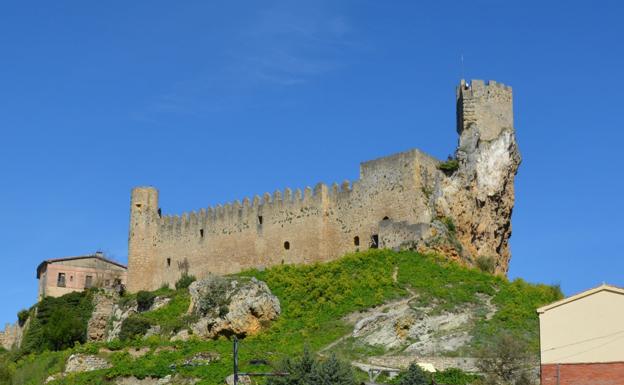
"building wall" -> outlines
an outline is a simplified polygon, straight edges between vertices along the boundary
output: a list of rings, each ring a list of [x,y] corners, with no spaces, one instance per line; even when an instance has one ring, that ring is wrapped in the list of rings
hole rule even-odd
[[[548,310],[540,315],[540,326],[541,360],[542,364],[582,363],[597,363],[624,362],[624,295],[604,290]]]
[[[342,185],[327,186],[319,183],[314,189],[278,191],[259,197],[178,216],[158,216],[158,192],[152,188],[135,188],[132,194],[131,225],[129,240],[129,287],[130,291],[159,288],[163,283],[173,284],[184,273],[203,276],[210,272],[220,274],[234,273],[248,268],[257,268],[284,263],[308,263],[331,260],[347,253],[370,248],[373,235],[380,235],[380,224],[383,220],[401,223],[430,222],[432,214],[423,191],[424,185],[441,176],[437,168],[438,161],[417,150],[414,150],[363,163],[360,170],[360,179],[352,184],[346,180]]]
[[[104,286],[107,280],[111,284],[117,279],[121,280],[122,284],[127,284],[127,273],[126,269],[120,267],[100,260],[95,258],[85,258],[81,259],[55,262],[49,263],[41,275],[39,285],[40,290],[39,295],[39,301],[45,296],[57,297],[71,292],[84,290],[87,276],[92,276],[92,286]],[[65,273],[65,287],[58,287],[58,277],[59,273]]]
[[[624,384],[624,362],[615,362],[613,363],[573,364],[560,364],[562,365],[552,364],[542,365],[541,372],[541,385],[620,385]]]

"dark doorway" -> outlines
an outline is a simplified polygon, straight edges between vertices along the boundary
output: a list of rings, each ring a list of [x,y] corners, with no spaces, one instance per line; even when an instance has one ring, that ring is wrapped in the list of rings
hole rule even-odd
[[[371,237],[371,243],[370,248],[375,249],[379,248],[379,239],[378,234],[373,234]]]

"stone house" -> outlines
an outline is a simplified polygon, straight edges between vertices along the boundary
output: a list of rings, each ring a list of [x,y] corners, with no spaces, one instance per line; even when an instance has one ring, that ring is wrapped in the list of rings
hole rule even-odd
[[[76,256],[44,260],[37,268],[37,279],[39,280],[38,291],[38,299],[40,300],[46,296],[52,296],[57,297],[75,291],[81,291],[87,288],[94,287],[112,288],[118,285],[126,285],[127,279],[127,267],[121,264],[105,258],[104,253],[98,252],[91,255]]]
[[[624,289],[604,284],[600,286],[542,307],[538,309],[540,325],[541,385],[593,385],[624,384]]]

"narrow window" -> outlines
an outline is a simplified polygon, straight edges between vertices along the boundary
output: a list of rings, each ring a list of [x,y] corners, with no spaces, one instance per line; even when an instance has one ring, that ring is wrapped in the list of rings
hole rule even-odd
[[[57,286],[60,287],[64,287],[66,286],[65,277],[65,273],[59,273],[58,275],[57,282]]]
[[[171,265],[171,258],[167,258],[166,260],[167,264],[167,267],[170,267]]]
[[[258,224],[262,225],[263,223],[263,218],[262,216],[258,216]]]
[[[200,237],[203,238],[204,236],[204,229],[200,229],[199,231],[200,233]]]
[[[360,245],[360,241],[359,236],[355,236],[354,239],[354,244],[355,246],[359,246]]]
[[[289,241],[285,241],[287,242],[284,242],[284,248],[285,250],[289,250],[290,249],[290,245]]]
[[[162,212],[161,208],[158,208],[158,216],[161,217],[162,217]]]
[[[88,275],[85,278],[85,288],[91,288],[93,284],[93,281],[92,276]]]
[[[373,234],[371,237],[371,243],[370,248],[376,249],[379,247],[379,243],[378,234]]]

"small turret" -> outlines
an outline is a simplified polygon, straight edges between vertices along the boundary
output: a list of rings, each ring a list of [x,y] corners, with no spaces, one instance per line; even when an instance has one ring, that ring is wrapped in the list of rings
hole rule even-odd
[[[512,91],[511,87],[496,82],[491,80],[486,84],[481,80],[472,80],[471,85],[462,79],[456,91],[457,105],[457,130],[460,135],[472,125],[476,125],[481,140],[491,140],[499,136],[502,131],[506,129],[513,129],[513,112]]]

